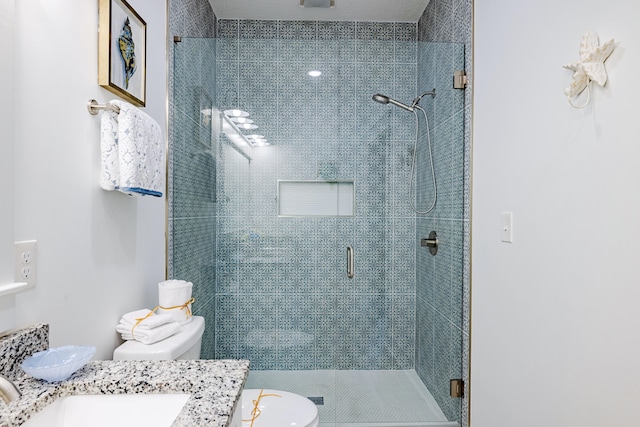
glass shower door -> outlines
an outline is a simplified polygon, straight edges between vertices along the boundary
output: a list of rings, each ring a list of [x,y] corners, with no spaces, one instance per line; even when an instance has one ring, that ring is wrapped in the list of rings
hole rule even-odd
[[[218,40],[184,38],[174,46],[174,73],[171,109],[169,220],[169,276],[194,282],[194,313],[206,317],[202,358],[243,358],[252,361],[248,387],[282,389],[316,400],[322,424],[417,423],[460,419],[461,399],[449,397],[449,379],[462,377],[462,244],[465,222],[463,203],[464,142],[464,94],[451,88],[452,71],[464,68],[464,51],[462,45],[359,39],[344,30],[354,23],[282,23],[278,34],[262,22],[220,22],[221,36]],[[416,215],[409,206],[408,185],[415,146],[415,116],[405,110],[373,102],[370,96],[379,92],[409,104],[418,94],[436,87],[436,98],[424,97],[420,104],[427,112],[438,193],[436,208],[427,215]],[[321,209],[294,213],[280,211],[282,183],[339,186],[354,195],[354,212],[330,214]],[[421,208],[430,201],[432,190],[425,118],[417,110],[420,121],[416,171],[417,205]],[[262,135],[270,145],[261,146],[235,138],[223,111],[243,109],[257,129],[236,128],[244,135]],[[302,40],[286,26],[316,25],[317,41]],[[437,231],[441,243],[436,257],[419,244],[433,230]],[[353,250],[353,278],[348,277],[348,246]],[[329,191],[318,186],[302,193]],[[323,72],[317,78],[307,74],[311,69]]]
[[[437,201],[433,211],[425,215],[417,215],[415,240],[416,246],[416,316],[415,371],[430,393],[447,420],[460,422],[463,398],[450,396],[450,381],[456,379],[466,379],[463,369],[463,341],[466,329],[463,324],[464,252],[464,234],[468,226],[467,213],[465,209],[464,181],[465,177],[464,90],[456,89],[452,86],[454,71],[464,70],[464,45],[452,43],[435,43],[419,42],[418,47],[418,86],[424,90],[436,89],[436,97],[430,102],[423,102],[429,121],[429,131],[437,189]],[[417,151],[418,164],[424,166],[416,171],[417,205],[429,207],[433,193],[428,159],[426,126],[419,131],[421,148]],[[436,231],[438,238],[437,255],[432,255],[428,247],[420,246],[421,239],[429,237],[431,231]]]

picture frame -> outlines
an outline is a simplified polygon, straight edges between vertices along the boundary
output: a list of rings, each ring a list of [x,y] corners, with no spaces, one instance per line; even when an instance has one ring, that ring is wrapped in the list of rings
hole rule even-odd
[[[98,81],[99,85],[137,106],[145,106],[146,100],[146,23],[138,13],[124,0],[99,0]]]

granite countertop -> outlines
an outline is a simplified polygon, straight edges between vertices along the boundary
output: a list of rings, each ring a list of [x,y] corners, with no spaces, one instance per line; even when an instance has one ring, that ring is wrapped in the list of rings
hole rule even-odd
[[[124,394],[147,393],[183,393],[191,395],[181,412],[174,422],[172,426],[210,426],[221,427],[229,425],[235,405],[240,404],[240,395],[249,371],[249,362],[245,360],[175,360],[173,361],[92,361],[72,375],[69,379],[53,383],[37,380],[25,374],[15,377],[14,382],[23,394],[21,398],[9,404],[5,404],[0,399],[0,427],[9,427],[20,426],[34,413],[44,408],[58,398],[79,394]]]

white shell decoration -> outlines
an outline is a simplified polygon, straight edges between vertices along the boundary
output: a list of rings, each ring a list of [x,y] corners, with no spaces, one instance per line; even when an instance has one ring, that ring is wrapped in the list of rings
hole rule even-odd
[[[572,101],[587,88],[589,92],[591,80],[602,86],[607,82],[607,74],[604,63],[616,47],[613,38],[600,46],[598,36],[594,33],[589,31],[583,37],[580,46],[579,54],[580,60],[564,65],[564,68],[574,71],[572,84],[564,92],[568,99],[571,105],[577,108],[581,108],[587,105],[589,101],[589,96],[584,104],[577,106]]]

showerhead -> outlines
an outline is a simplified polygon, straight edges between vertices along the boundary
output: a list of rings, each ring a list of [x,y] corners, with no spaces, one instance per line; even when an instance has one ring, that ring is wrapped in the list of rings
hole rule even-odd
[[[413,100],[411,106],[406,105],[387,96],[381,94],[377,94],[373,95],[372,99],[377,102],[383,104],[391,104],[399,107],[411,112],[417,107],[421,99],[425,96],[430,95],[433,99],[437,93],[435,88],[431,91],[425,92],[420,95]]]
[[[389,97],[386,96],[381,94],[376,94],[372,96],[372,99],[377,102],[383,104],[388,104],[389,102]]]
[[[373,95],[372,99],[377,102],[383,104],[391,104],[397,106],[406,110],[412,112],[414,111],[414,107],[406,105],[387,96],[380,94],[375,94],[377,95]]]

